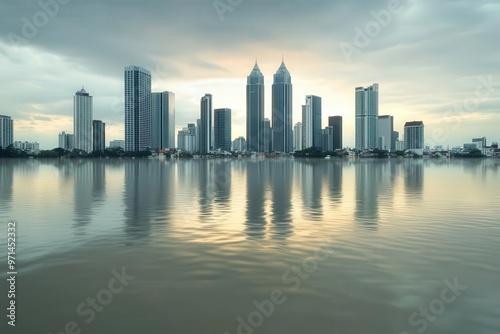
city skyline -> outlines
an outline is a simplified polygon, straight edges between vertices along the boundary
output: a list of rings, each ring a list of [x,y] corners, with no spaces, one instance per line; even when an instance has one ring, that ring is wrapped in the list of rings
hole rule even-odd
[[[123,66],[134,63],[151,70],[153,91],[169,90],[176,93],[177,103],[176,133],[198,117],[198,96],[210,91],[218,103],[213,107],[227,107],[233,109],[233,137],[245,136],[245,78],[256,56],[265,78],[265,119],[272,116],[272,76],[284,53],[287,66],[294,78],[293,117],[294,123],[301,119],[301,106],[304,96],[313,93],[323,97],[323,124],[327,124],[327,116],[340,115],[344,118],[344,147],[354,147],[354,100],[351,88],[377,81],[382,87],[379,114],[395,116],[394,130],[402,133],[405,122],[413,120],[425,120],[427,138],[439,145],[458,146],[468,137],[485,137],[497,140],[498,115],[500,108],[500,76],[497,57],[493,56],[498,49],[494,33],[498,24],[499,5],[491,0],[464,4],[450,2],[402,1],[400,7],[377,32],[368,36],[365,29],[371,21],[377,23],[376,14],[389,10],[387,1],[361,2],[347,5],[339,1],[298,2],[288,9],[286,16],[275,15],[288,3],[281,1],[262,3],[245,2],[225,14],[222,22],[212,3],[177,3],[166,1],[147,7],[125,1],[117,8],[111,4],[101,5],[89,0],[85,5],[73,2],[60,6],[58,14],[27,38],[23,34],[23,17],[30,21],[34,14],[44,10],[35,3],[18,6],[14,3],[4,5],[5,19],[0,22],[0,62],[4,80],[1,91],[4,108],[0,113],[10,115],[14,121],[16,140],[38,141],[45,150],[58,146],[55,134],[63,131],[72,132],[71,96],[76,88],[84,85],[90,88],[94,97],[94,116],[107,124],[108,138],[118,140],[124,138],[123,112]],[[172,45],[160,45],[158,36],[171,31],[177,33]],[[141,26],[129,23],[130,12],[151,18]],[[12,38],[14,33],[27,41],[19,47]],[[73,39],[81,30],[86,32],[80,39]],[[147,34],[153,25],[158,34]],[[122,28],[109,30],[109,23]],[[288,24],[299,18],[299,25]],[[129,47],[132,38],[137,47]],[[221,51],[228,43],[233,47]],[[80,20],[74,25],[75,14]]]

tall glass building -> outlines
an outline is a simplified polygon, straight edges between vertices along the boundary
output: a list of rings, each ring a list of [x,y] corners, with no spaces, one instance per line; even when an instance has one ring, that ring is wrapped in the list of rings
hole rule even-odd
[[[93,120],[93,131],[92,129],[93,135],[93,151],[104,151],[105,149],[105,139],[105,123],[99,120]]]
[[[224,151],[230,152],[232,144],[231,123],[231,109],[224,108],[222,109],[216,109],[214,112],[214,122],[215,150],[220,149]]]
[[[206,154],[210,152],[212,148],[212,95],[208,94],[201,98],[200,113],[199,146],[199,150],[201,154]]]
[[[322,150],[323,142],[322,115],[322,101],[321,97],[310,95],[306,97],[306,105],[303,106],[302,114],[303,136],[303,149],[314,147]]]
[[[142,151],[151,147],[151,75],[150,71],[140,67],[134,66],[125,67],[124,75],[125,87],[125,151]]]
[[[355,145],[357,150],[374,149],[378,147],[378,115],[379,87],[376,83],[366,88],[362,87],[358,87],[355,89],[356,95],[356,136]]]
[[[257,63],[256,63],[251,73],[247,78],[246,94],[247,110],[247,132],[247,150],[250,152],[265,152],[264,119],[264,77]]]
[[[151,147],[155,149],[166,149],[175,148],[175,94],[171,92],[166,91],[164,92],[156,92],[152,93],[151,129]]]
[[[293,110],[292,89],[291,76],[283,61],[275,75],[272,88],[272,112],[273,144],[273,151],[289,153],[293,151],[293,136],[292,132],[293,124],[292,125]]]
[[[93,97],[82,88],[80,91],[76,92],[74,99],[74,148],[80,150],[91,153],[93,150],[93,112]]]

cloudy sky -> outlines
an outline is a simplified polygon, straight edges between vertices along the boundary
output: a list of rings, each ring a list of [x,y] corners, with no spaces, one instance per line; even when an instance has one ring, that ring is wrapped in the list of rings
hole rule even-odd
[[[473,137],[486,136],[489,142],[500,141],[500,2],[484,0],[380,0],[308,0],[107,0],[17,0],[0,2],[0,41],[0,114],[12,116],[15,121],[15,140],[39,141],[43,150],[57,147],[57,134],[62,131],[73,132],[72,97],[83,86],[94,98],[94,118],[107,122],[107,140],[123,138],[123,68],[129,65],[139,65],[152,71],[154,91],[173,91],[176,95],[176,128],[180,129],[199,118],[199,100],[206,93],[214,94],[214,108],[227,107],[233,109],[233,137],[245,135],[245,83],[257,57],[266,81],[266,117],[271,117],[271,92],[272,76],[279,67],[283,54],[294,84],[294,123],[301,120],[301,106],[309,93],[323,97],[323,124],[332,115],[344,115],[344,146],[354,146],[354,90],[356,86],[380,85],[380,114],[395,115],[395,130],[402,132],[405,121],[422,120],[426,124],[426,145],[460,145]]]

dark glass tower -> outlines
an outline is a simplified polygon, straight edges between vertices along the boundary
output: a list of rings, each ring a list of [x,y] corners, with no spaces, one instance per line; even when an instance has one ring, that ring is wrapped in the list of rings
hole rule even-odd
[[[247,98],[247,150],[250,152],[261,152],[265,151],[264,144],[264,77],[258,66],[257,62],[251,73],[247,78],[246,96]]]
[[[291,76],[283,61],[278,70],[274,76],[274,80],[272,88],[272,116],[273,138],[273,150],[277,152],[283,152],[288,153],[293,151],[293,145],[292,118],[293,112],[292,103],[292,89]]]
[[[225,109],[216,109],[214,112],[214,122],[215,150],[220,149],[224,151],[230,152],[232,144],[231,137],[231,109],[223,108]]]

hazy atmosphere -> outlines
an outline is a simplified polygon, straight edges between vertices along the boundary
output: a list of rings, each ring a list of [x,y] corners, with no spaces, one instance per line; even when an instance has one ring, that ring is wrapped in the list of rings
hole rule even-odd
[[[500,109],[500,78],[498,33],[500,26],[500,4],[496,1],[376,1],[219,0],[175,0],[117,1],[21,0],[1,2],[2,19],[0,23],[1,113],[12,116],[15,126],[15,140],[40,142],[42,150],[57,147],[57,134],[62,131],[73,132],[73,94],[83,86],[94,98],[94,117],[107,123],[107,140],[123,139],[123,66],[136,65],[152,70],[153,91],[173,91],[176,95],[176,130],[199,118],[199,100],[206,92],[214,95],[214,108],[227,107],[233,109],[233,137],[245,136],[245,80],[257,59],[266,81],[266,117],[271,117],[271,82],[283,56],[292,76],[294,88],[294,123],[301,121],[301,107],[308,93],[323,97],[323,124],[332,115],[344,115],[344,146],[354,147],[354,87],[380,83],[380,115],[390,114],[395,116],[395,130],[402,132],[405,121],[422,120],[426,127],[426,145],[460,145],[474,137],[487,137],[489,141],[498,141],[498,113]]]

